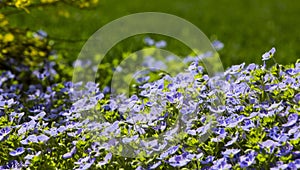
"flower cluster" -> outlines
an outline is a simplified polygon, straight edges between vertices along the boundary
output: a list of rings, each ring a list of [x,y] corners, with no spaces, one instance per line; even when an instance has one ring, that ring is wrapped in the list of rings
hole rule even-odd
[[[54,79],[58,74],[55,68],[56,62],[46,62],[42,69],[32,70],[34,76],[42,81],[25,84],[20,79],[21,72],[13,72],[3,69],[0,73],[0,169],[20,169],[25,168],[36,169],[114,169],[118,168],[133,169],[174,169],[178,168],[197,169],[239,169],[243,168],[256,169],[295,169],[300,168],[300,88],[300,61],[287,66],[276,64],[269,68],[265,65],[249,64],[234,65],[226,70],[223,79],[208,76],[200,63],[189,58],[191,62],[186,70],[174,76],[165,75],[157,80],[150,81],[149,76],[144,74],[143,81],[139,81],[137,94],[127,97],[123,95],[109,96],[109,88],[100,89],[98,84],[91,82],[86,84],[67,82],[43,84],[43,81]],[[264,63],[275,54],[275,48],[262,56]],[[149,44],[154,44],[151,39],[147,39]],[[37,33],[34,36],[42,36],[45,34]],[[15,65],[15,69],[21,69],[19,65]],[[156,46],[162,46],[159,42]]]

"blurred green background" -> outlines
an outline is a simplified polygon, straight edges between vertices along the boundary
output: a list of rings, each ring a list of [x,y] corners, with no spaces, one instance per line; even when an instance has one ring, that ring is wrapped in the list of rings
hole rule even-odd
[[[279,0],[253,0],[249,1],[233,0],[191,0],[187,1],[179,0],[162,0],[158,1],[150,0],[100,0],[98,6],[87,9],[79,9],[63,4],[42,8],[36,7],[30,9],[30,15],[23,11],[13,12],[9,12],[7,16],[11,25],[34,30],[44,29],[54,41],[56,50],[63,53],[70,62],[75,60],[85,41],[96,31],[102,26],[111,21],[125,15],[140,12],[152,11],[163,12],[173,14],[183,18],[193,23],[205,33],[211,41],[218,39],[225,44],[224,48],[219,52],[225,68],[234,64],[239,64],[243,62],[249,63],[254,62],[260,64],[262,54],[270,49],[274,46],[278,50],[274,57],[278,63],[287,64],[294,62],[299,58],[300,54],[300,1],[292,0],[287,1]],[[121,53],[137,50],[141,47],[141,43],[143,36],[136,36],[123,41],[110,51],[109,58],[120,57]],[[167,37],[153,36],[157,39],[166,39],[169,43],[168,49],[180,55],[187,55],[191,51],[180,43],[171,43],[175,41]]]

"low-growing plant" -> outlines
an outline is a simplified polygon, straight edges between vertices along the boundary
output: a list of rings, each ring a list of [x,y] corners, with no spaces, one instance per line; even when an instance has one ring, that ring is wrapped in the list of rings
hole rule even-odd
[[[92,82],[85,84],[66,82],[53,82],[58,73],[55,69],[57,62],[45,60],[45,68],[33,71],[31,66],[12,65],[16,70],[20,69],[31,70],[38,81],[24,82],[20,76],[21,72],[14,72],[1,67],[0,86],[0,164],[2,169],[126,169],[239,169],[295,169],[300,168],[300,131],[299,127],[300,101],[300,60],[293,64],[284,66],[277,63],[270,64],[276,49],[272,49],[262,56],[263,64],[235,65],[227,69],[224,74],[225,78],[217,80],[221,86],[216,86],[215,82],[218,77],[211,77],[206,74],[204,69],[197,60],[193,60],[185,71],[174,76],[165,75],[152,81],[144,75],[143,83],[136,86],[137,90],[135,94],[128,97],[121,95],[111,96],[108,88],[100,89],[98,83]],[[219,94],[223,95],[222,101],[216,105],[215,101],[221,99]]]

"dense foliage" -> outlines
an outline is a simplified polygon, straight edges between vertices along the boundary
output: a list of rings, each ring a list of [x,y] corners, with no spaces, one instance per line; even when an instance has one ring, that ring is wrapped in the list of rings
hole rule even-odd
[[[210,56],[204,54],[196,57],[187,57],[183,61],[189,64],[187,68],[173,77],[166,74],[153,78],[149,72],[135,79],[135,92],[129,97],[122,95],[110,96],[111,89],[104,84],[89,82],[85,84],[67,81],[71,72],[69,67],[65,64],[62,56],[53,50],[53,45],[46,32],[19,29],[10,27],[4,15],[0,14],[0,138],[0,169],[138,169],[285,169],[300,169],[300,88],[300,60],[292,64],[284,66],[277,63],[272,64],[275,48],[262,55],[262,64],[247,64],[234,65],[227,69],[222,80],[221,75],[208,76],[201,64],[201,58]],[[50,0],[46,1],[0,0],[0,7],[19,8],[26,11],[31,5],[58,2]],[[71,2],[78,7],[87,7],[86,3],[95,1],[62,1],[66,3]],[[161,41],[151,44],[158,48],[166,43]],[[223,48],[222,42],[214,42],[215,48]],[[157,64],[154,58],[149,57],[147,63]],[[88,67],[88,61],[81,61],[82,67]],[[100,67],[110,69],[110,65],[100,65]],[[109,76],[114,70],[107,70]],[[172,57],[167,60],[172,63]]]
[[[0,99],[0,140],[0,161],[2,169],[19,168],[74,169],[113,169],[117,168],[134,169],[170,169],[174,168],[201,169],[239,169],[244,168],[267,169],[295,169],[300,167],[300,131],[299,127],[300,97],[300,61],[290,65],[284,66],[276,63],[269,68],[265,65],[273,56],[275,48],[262,55],[264,65],[251,64],[247,66],[243,64],[233,66],[226,70],[224,80],[220,79],[216,85],[216,77],[210,77],[205,74],[203,67],[199,65],[197,56],[186,71],[172,77],[166,76],[152,82],[147,82],[147,78],[143,79],[139,93],[128,98],[122,95],[110,97],[108,88],[103,90],[99,89],[97,84],[90,82],[86,85],[69,82],[42,84],[46,81],[51,82],[57,73],[54,68],[56,62],[49,62],[44,65],[44,69],[34,71],[37,79],[42,81],[25,86],[19,81],[20,77],[7,70],[1,70],[0,87],[1,94]],[[131,145],[135,151],[135,157],[124,157],[124,151],[130,153],[119,142]],[[223,93],[224,99],[216,105],[215,100],[219,100],[219,93]],[[149,149],[139,150],[141,146]],[[153,153],[160,148],[162,152]],[[151,141],[144,140],[151,137]]]

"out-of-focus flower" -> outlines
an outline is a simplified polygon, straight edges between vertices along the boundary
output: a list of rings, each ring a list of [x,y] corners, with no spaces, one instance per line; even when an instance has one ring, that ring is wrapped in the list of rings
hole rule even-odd
[[[163,40],[156,42],[155,45],[157,48],[162,48],[166,47],[167,43]]]
[[[216,40],[212,42],[213,47],[218,51],[219,50],[223,49],[224,48],[224,44],[220,41],[218,40]]]
[[[147,45],[151,46],[155,44],[155,41],[149,37],[146,37],[144,40]]]
[[[47,37],[48,35],[45,31],[41,30],[38,30],[37,32],[32,35],[36,38],[39,38],[41,40]]]

